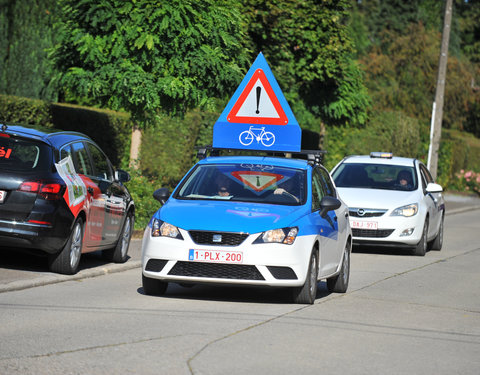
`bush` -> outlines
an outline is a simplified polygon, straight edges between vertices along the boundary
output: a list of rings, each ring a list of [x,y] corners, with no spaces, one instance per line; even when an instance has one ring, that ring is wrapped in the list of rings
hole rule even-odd
[[[471,192],[476,194],[480,196],[480,173],[473,172],[472,170],[466,171],[462,169],[461,171],[455,174],[456,178],[454,182],[450,186],[456,190],[461,191]]]
[[[157,183],[146,177],[141,175],[140,171],[131,169],[129,171],[131,176],[131,180],[125,184],[129,190],[135,203],[135,229],[144,229],[147,225],[151,217],[161,205],[158,201],[153,198],[153,192],[160,187]]]
[[[417,120],[409,117],[400,112],[380,112],[373,115],[365,128],[343,127],[327,127],[326,144],[327,154],[325,160],[326,167],[330,169],[344,157],[348,155],[366,155],[373,151],[378,151],[393,152],[395,156],[414,157],[419,157],[422,149],[420,126]]]

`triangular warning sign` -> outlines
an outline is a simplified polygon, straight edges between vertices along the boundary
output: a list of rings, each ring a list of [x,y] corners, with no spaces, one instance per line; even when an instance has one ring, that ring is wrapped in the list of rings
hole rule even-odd
[[[268,187],[272,185],[283,178],[284,176],[267,172],[255,171],[236,171],[231,173],[233,176],[255,191],[259,192],[264,190]]]
[[[283,109],[263,70],[261,69],[256,69],[240,96],[227,116],[227,121],[233,123],[246,123],[272,125],[288,125],[288,118]]]

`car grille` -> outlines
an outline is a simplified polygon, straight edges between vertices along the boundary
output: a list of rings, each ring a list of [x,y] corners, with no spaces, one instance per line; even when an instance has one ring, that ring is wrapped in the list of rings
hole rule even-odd
[[[349,212],[350,217],[360,217],[364,218],[371,217],[379,217],[383,215],[387,210],[377,209],[365,209],[351,208],[350,207]],[[359,210],[363,210],[363,214],[359,214]]]
[[[393,233],[394,229],[373,230],[365,229],[352,229],[352,233],[354,237],[363,237],[384,238],[389,236],[389,235]]]
[[[188,231],[192,239],[196,244],[207,245],[237,246],[241,244],[250,234],[244,233],[215,232],[209,231]],[[214,241],[214,236],[220,236],[221,240]]]
[[[214,263],[190,262],[178,261],[168,274],[176,276],[201,277],[227,279],[252,280],[264,280],[264,278],[255,266],[249,265],[220,264]]]
[[[167,263],[168,262],[167,260],[155,259],[150,259],[147,263],[146,267],[145,268],[146,271],[157,272],[161,272],[164,267]]]

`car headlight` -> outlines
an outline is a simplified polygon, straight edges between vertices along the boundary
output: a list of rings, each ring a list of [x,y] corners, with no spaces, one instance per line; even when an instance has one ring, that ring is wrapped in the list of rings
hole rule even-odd
[[[290,245],[294,243],[295,240],[298,233],[298,227],[289,227],[285,228],[270,230],[264,232],[253,242],[254,244],[263,243],[281,243]]]
[[[161,236],[180,239],[183,240],[183,238],[178,228],[175,226],[161,220],[155,219],[154,219],[152,223],[152,227],[151,234],[152,237],[161,237]]]
[[[391,216],[399,216],[410,217],[415,215],[418,211],[418,204],[414,203],[416,204],[411,204],[400,207],[395,209],[391,214]]]

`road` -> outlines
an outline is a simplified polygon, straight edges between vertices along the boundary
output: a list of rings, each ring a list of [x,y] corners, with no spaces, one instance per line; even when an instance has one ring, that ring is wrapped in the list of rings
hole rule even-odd
[[[343,295],[329,294],[322,281],[314,306],[294,305],[285,300],[285,292],[259,288],[232,288],[199,286],[189,289],[172,284],[164,297],[145,296],[141,287],[140,268],[132,268],[116,272],[93,256],[81,272],[88,276],[45,283],[38,287],[26,287],[0,293],[0,374],[271,374],[327,374],[334,373],[361,374],[478,374],[480,369],[480,244],[476,239],[480,223],[480,209],[449,214],[446,219],[444,248],[441,252],[431,251],[424,257],[412,257],[401,251],[390,252],[373,249],[352,253],[352,269],[349,292]],[[102,276],[90,277],[92,269],[104,269]],[[19,285],[19,279],[7,283]],[[37,267],[32,273],[43,273]],[[41,280],[38,275],[29,280]],[[51,276],[46,271],[43,278]]]

